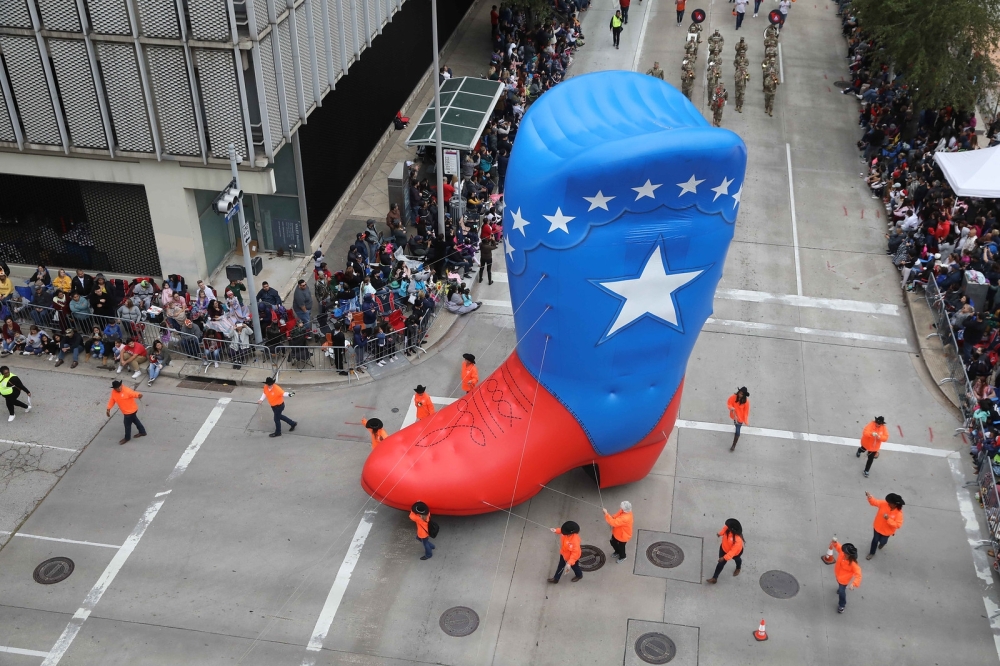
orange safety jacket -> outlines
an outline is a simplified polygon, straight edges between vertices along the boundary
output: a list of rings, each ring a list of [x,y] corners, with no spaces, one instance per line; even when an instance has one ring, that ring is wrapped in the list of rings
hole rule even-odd
[[[747,425],[749,416],[750,402],[748,398],[743,404],[738,403],[735,395],[731,395],[726,403],[729,410],[730,419],[737,421],[743,425]]]
[[[108,411],[117,403],[121,412],[125,415],[134,414],[139,410],[136,401],[140,394],[126,386],[121,386],[121,392],[112,389],[110,397],[106,407]]]
[[[429,534],[428,527],[430,519],[430,515],[429,512],[426,516],[422,516],[411,511],[409,514],[409,519],[416,523],[417,532],[417,536],[419,539],[428,538]]]
[[[269,405],[273,407],[283,404],[284,392],[280,386],[276,384],[265,385],[263,389],[263,393]]]
[[[579,560],[581,553],[581,542],[579,534],[566,535],[562,535],[561,528],[557,528],[556,533],[561,535],[560,554],[566,562],[567,566],[571,566]]]
[[[878,452],[882,443],[888,440],[888,429],[884,424],[880,426],[873,421],[865,426],[861,438],[861,445],[866,451],[873,452]]]
[[[478,369],[475,364],[463,359],[462,374],[462,387],[464,391],[469,392],[475,388],[479,380]]]
[[[423,394],[414,394],[413,401],[416,408],[416,417],[418,421],[435,413],[435,408],[432,399],[425,393]]]
[[[844,556],[842,548],[839,543],[833,543],[834,547],[838,555],[838,558],[834,566],[836,580],[840,584],[847,585],[854,581],[853,587],[859,587],[862,579],[862,571],[860,565],[856,562],[850,562]]]
[[[743,538],[730,532],[727,527],[723,527],[718,534],[721,538],[721,546],[724,552],[724,560],[729,561],[742,554],[744,546]]]
[[[868,497],[869,504],[878,508],[873,525],[875,531],[884,536],[893,536],[903,523],[903,513],[901,509],[890,508],[888,501]],[[888,519],[884,518],[883,515],[888,515]]]
[[[606,514],[604,516],[607,523],[612,526],[612,537],[621,542],[626,542],[630,540],[633,532],[633,514],[620,509],[615,515]]]

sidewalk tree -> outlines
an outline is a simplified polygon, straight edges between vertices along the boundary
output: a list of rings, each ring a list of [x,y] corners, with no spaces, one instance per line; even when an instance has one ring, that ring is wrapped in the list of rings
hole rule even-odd
[[[880,50],[874,56],[902,73],[913,92],[917,107],[934,108],[950,105],[971,110],[998,81],[997,66],[989,57],[1000,41],[1000,3],[991,0],[853,0],[851,5],[864,31],[875,39]]]

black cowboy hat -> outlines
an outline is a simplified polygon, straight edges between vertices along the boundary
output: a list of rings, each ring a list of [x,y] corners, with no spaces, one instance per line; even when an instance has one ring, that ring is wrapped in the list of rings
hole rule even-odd
[[[465,353],[462,358],[472,363],[475,363],[475,357],[474,355],[469,353]]]
[[[570,535],[579,533],[580,529],[579,525],[573,521],[565,521],[561,527],[561,533],[564,535]]]
[[[378,430],[383,428],[383,424],[381,420],[377,418],[371,418],[366,421],[365,427],[374,430]]]
[[[422,385],[418,385],[414,390],[415,392],[419,394],[423,394],[425,392],[426,388],[426,387]]]
[[[418,501],[413,504],[411,508],[413,512],[419,515],[425,515],[429,513],[429,508],[423,501]]]

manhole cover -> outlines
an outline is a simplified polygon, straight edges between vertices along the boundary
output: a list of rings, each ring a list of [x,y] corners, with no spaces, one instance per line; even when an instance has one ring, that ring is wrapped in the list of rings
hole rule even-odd
[[[794,597],[799,592],[799,585],[795,577],[788,573],[778,570],[772,570],[764,573],[760,579],[760,586],[770,596],[781,599],[786,599]]]
[[[591,545],[581,545],[581,554],[578,563],[581,569],[586,572],[592,572],[601,568],[606,563],[606,557],[603,551],[598,547]]]
[[[673,641],[664,634],[656,632],[650,632],[642,635],[637,639],[634,648],[637,655],[642,661],[652,664],[665,664],[672,660],[676,654],[676,647]]]
[[[479,622],[479,616],[475,611],[469,608],[460,606],[448,609],[442,615],[439,622],[440,626],[444,632],[450,636],[457,637],[462,637],[470,635],[478,628]]]
[[[647,559],[657,567],[666,568],[674,568],[680,565],[684,560],[684,554],[682,549],[677,545],[670,542],[660,541],[652,544],[648,547],[646,553]]]
[[[851,86],[851,82],[840,80],[841,81],[836,81],[835,80],[834,85],[841,89],[844,89],[850,86]]]
[[[73,561],[68,558],[62,557],[56,557],[43,562],[33,571],[33,579],[38,583],[47,585],[57,583],[69,577],[74,570],[75,566]]]
[[[393,413],[397,413],[399,412],[399,408],[392,408],[391,411]]]

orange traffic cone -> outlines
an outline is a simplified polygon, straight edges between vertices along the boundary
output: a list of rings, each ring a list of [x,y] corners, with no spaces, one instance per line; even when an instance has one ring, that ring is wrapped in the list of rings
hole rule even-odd
[[[765,622],[763,618],[757,631],[753,632],[754,638],[758,641],[766,641],[768,638],[765,627]]]
[[[830,565],[834,563],[835,561],[833,546],[833,542],[837,540],[835,534],[827,551],[826,555],[821,557],[821,559],[825,564]]]

